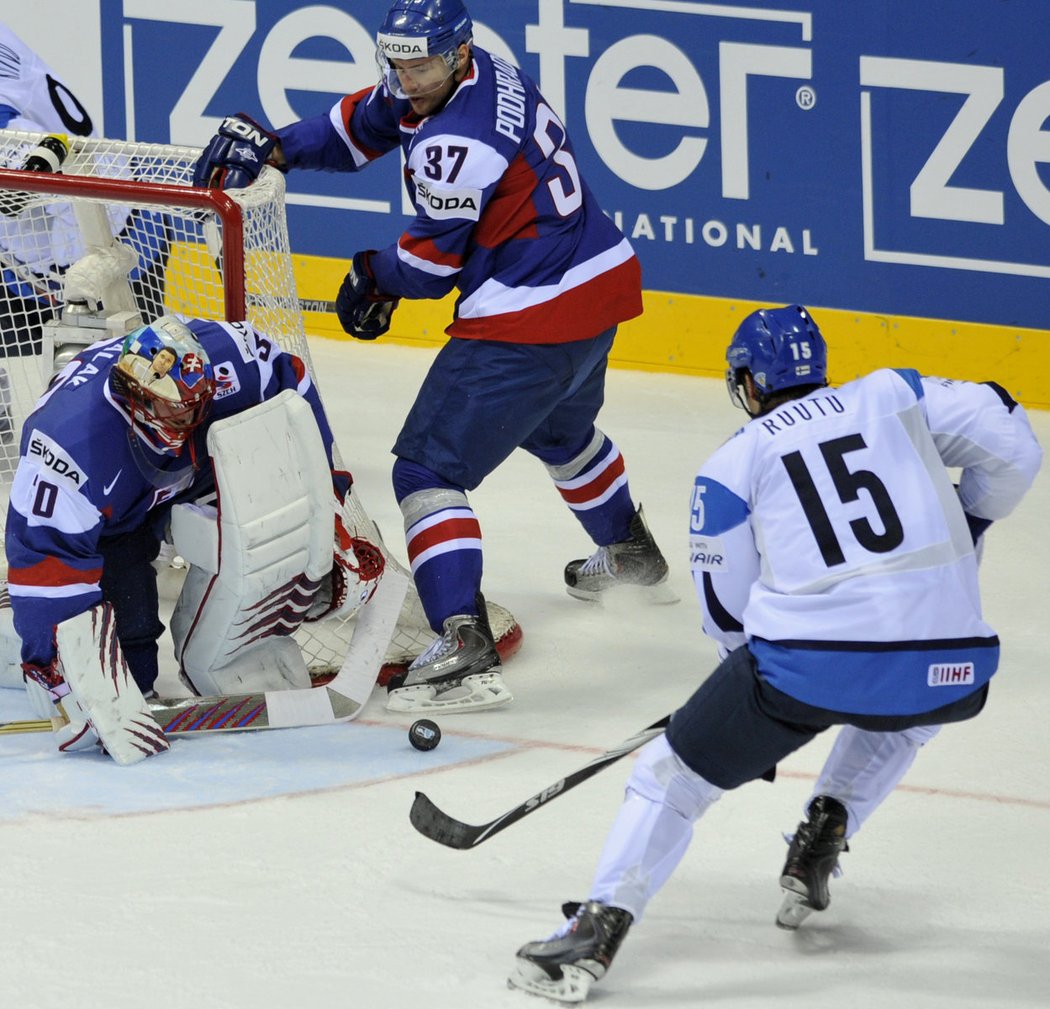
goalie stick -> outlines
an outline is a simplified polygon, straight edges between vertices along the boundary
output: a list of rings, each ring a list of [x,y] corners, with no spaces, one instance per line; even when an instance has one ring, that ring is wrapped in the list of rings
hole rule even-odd
[[[346,656],[338,674],[325,686],[211,697],[192,697],[148,702],[150,713],[166,735],[175,735],[313,726],[346,722],[356,717],[369,699],[399,616],[408,584],[408,576],[390,567],[383,575],[373,596],[362,609]],[[0,734],[52,731],[53,723],[47,720],[0,723]]]
[[[58,727],[51,720],[25,720],[23,721],[15,721],[4,723],[0,723],[0,735],[41,732],[49,732]]]
[[[416,792],[410,815],[411,824],[426,837],[448,847],[463,850],[475,847],[547,803],[558,796],[563,794],[662,733],[671,719],[668,715],[602,754],[583,767],[554,783],[494,820],[482,825],[472,825],[456,820],[440,809],[422,792]]]

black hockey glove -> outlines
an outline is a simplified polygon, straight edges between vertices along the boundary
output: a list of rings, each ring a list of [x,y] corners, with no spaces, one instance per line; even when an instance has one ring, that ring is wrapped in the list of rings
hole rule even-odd
[[[378,291],[370,261],[376,250],[368,250],[354,254],[349,271],[341,286],[336,299],[336,311],[343,330],[355,338],[365,340],[373,340],[389,331],[393,311],[400,299],[387,296]]]
[[[194,168],[193,185],[197,187],[210,187],[223,189],[244,188],[255,180],[266,163],[276,164],[271,156],[278,141],[277,137],[242,112],[225,118],[216,134],[204,149]]]
[[[978,546],[984,533],[992,525],[992,520],[977,517],[964,512],[967,524],[969,528],[974,546]]]

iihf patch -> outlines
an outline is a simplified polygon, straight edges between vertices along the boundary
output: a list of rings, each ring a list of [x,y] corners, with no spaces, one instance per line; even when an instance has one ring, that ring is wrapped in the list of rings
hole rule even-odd
[[[959,663],[939,663],[931,664],[928,668],[928,686],[934,687],[941,686],[957,686],[972,685],[975,681],[975,671],[973,662],[963,662]]]

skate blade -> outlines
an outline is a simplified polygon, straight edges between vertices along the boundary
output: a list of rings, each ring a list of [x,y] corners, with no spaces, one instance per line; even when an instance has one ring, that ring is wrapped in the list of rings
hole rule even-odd
[[[562,965],[562,977],[556,980],[551,978],[542,968],[527,960],[519,958],[513,971],[507,980],[508,988],[517,990],[561,1004],[574,1005],[585,1001],[595,977],[581,968],[571,965]]]
[[[632,596],[642,602],[652,605],[670,605],[680,602],[680,597],[673,589],[666,578],[664,580],[653,585],[645,586],[631,584],[625,585],[614,585],[604,589],[588,590],[575,586],[566,586],[567,594],[576,599],[592,603],[600,603],[612,592],[617,599],[624,599]]]
[[[805,894],[796,892],[785,888],[783,900],[775,920],[777,927],[787,930],[796,930],[801,924],[813,911]]]
[[[445,714],[482,710],[506,704],[513,700],[513,695],[504,683],[502,675],[497,669],[468,676],[455,685],[440,691],[440,685],[423,684],[395,689],[388,694],[386,709],[395,712],[435,712]]]

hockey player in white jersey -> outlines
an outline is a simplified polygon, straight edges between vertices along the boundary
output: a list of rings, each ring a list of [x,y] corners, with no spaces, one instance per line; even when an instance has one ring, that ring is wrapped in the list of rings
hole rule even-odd
[[[165,316],[125,336],[93,344],[72,360],[54,381],[23,425],[20,460],[11,491],[5,539],[10,600],[27,688],[41,715],[70,720],[57,735],[60,750],[81,749],[96,743],[91,714],[70,705],[70,668],[126,684],[123,692],[141,698],[151,695],[158,675],[159,601],[154,560],[170,527],[178,552],[193,562],[171,621],[177,656],[186,685],[200,695],[310,687],[306,664],[290,636],[304,620],[349,612],[361,599],[351,586],[369,587],[382,570],[381,554],[347,530],[342,505],[353,480],[332,462],[332,434],[315,387],[303,362],[245,322],[227,323]],[[214,431],[229,430],[234,420],[249,431],[237,440],[238,451],[222,453]],[[85,632],[63,650],[63,632],[91,613]],[[223,517],[251,514],[245,529]],[[250,510],[239,502],[251,494]]]
[[[580,175],[568,133],[533,81],[518,68],[474,44],[471,17],[461,0],[394,0],[377,34],[380,82],[344,98],[324,114],[270,132],[241,116],[228,117],[197,163],[196,185],[246,186],[268,159],[282,169],[357,172],[384,154],[401,149],[416,214],[397,242],[383,249],[357,251],[335,302],[342,326],[354,337],[371,341],[387,331],[399,298],[442,298],[457,287],[459,292],[448,340],[431,367],[394,446],[393,488],[402,511],[411,569],[430,625],[441,637],[389,686],[388,706],[395,710],[475,710],[509,701],[481,596],[483,535],[468,495],[519,446],[537,458],[595,546],[592,556],[568,562],[563,576],[570,595],[588,600],[630,584],[658,603],[675,599],[666,586],[668,566],[630,493],[624,459],[616,444],[594,424],[603,402],[607,359],[618,325],[642,312],[640,265],[628,241],[604,212]]]
[[[4,287],[5,311],[0,317],[0,358],[40,353],[41,327],[60,311],[64,298],[61,275],[88,252],[69,201],[57,201],[25,210],[6,204],[0,214],[0,283]],[[28,133],[52,134],[36,147],[30,141],[12,148],[18,155],[2,168],[61,172],[71,138],[97,137],[97,129],[88,110],[58,73],[6,26],[0,22],[0,129]],[[131,291],[144,318],[150,318],[163,311],[164,269],[169,251],[163,214],[113,205],[106,210],[101,224],[112,236],[133,234],[138,248],[143,251],[140,261],[133,264],[129,276]]]
[[[828,879],[846,843],[907,772],[918,748],[944,724],[971,718],[983,709],[999,656],[999,639],[981,615],[976,542],[990,523],[1006,517],[1021,500],[1041,465],[1041,451],[1022,408],[999,386],[925,377],[911,370],[881,370],[839,387],[826,386],[826,343],[808,311],[797,305],[757,311],[742,322],[727,350],[730,397],[754,418],[705,462],[694,483],[690,521],[691,564],[706,632],[718,642],[723,661],[672,718],[665,734],[642,748],[585,902],[568,908],[569,920],[550,938],[520,948],[510,985],[563,1002],[583,1002],[591,983],[606,973],[624,937],[689,847],[694,822],[725,792],[757,778],[772,780],[778,762],[831,726],[843,725],[792,842],[781,878],[785,898],[776,922],[787,929],[828,904]],[[957,489],[945,467],[962,470]]]
[[[95,128],[89,112],[58,74],[4,24],[0,21],[0,129],[65,133],[84,137],[94,135]]]

